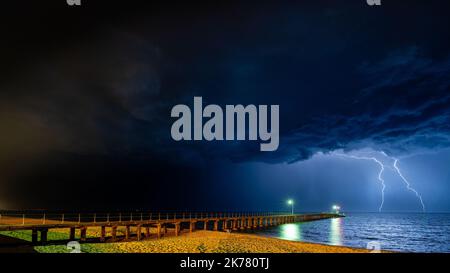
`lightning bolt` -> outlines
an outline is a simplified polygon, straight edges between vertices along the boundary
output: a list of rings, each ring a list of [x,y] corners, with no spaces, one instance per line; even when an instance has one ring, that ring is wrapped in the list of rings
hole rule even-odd
[[[380,170],[378,174],[378,181],[379,179],[381,186],[382,184],[381,195],[381,203],[378,210],[379,210],[380,213],[383,207],[384,203],[385,187],[386,189],[386,187],[384,179],[383,180],[382,175],[385,169],[385,167],[383,163],[374,157],[368,157],[360,156],[348,155],[339,153],[335,153],[335,155],[341,156],[354,159],[363,160],[369,160],[373,161],[379,165],[380,166]]]
[[[403,175],[397,165],[397,164],[399,160],[395,158],[394,159],[394,163],[393,165],[396,171],[401,178],[405,184],[407,189],[408,190],[414,193],[419,200],[421,204],[422,208],[422,211],[425,212],[425,206],[421,196],[415,189],[411,187],[410,183],[408,181]]]
[[[393,168],[389,166],[385,166],[381,161],[374,157],[360,156],[350,155],[339,153],[333,152],[334,155],[355,159],[362,160],[370,160],[376,162],[380,166],[380,170],[378,174],[378,179],[382,185],[381,196],[381,203],[378,209],[380,213],[384,204],[384,199],[386,184],[385,186],[385,181],[382,177],[383,171],[384,173],[385,168],[389,168],[395,171],[404,183],[408,191],[410,191],[414,193],[420,202],[422,207],[422,211],[425,212],[425,206],[421,196],[418,191],[411,187],[409,182],[403,175],[398,166],[399,159],[388,156],[384,151],[379,151],[380,154],[394,161]]]

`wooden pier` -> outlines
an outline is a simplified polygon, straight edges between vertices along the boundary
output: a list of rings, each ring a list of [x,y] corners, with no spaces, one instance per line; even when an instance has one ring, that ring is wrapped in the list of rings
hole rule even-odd
[[[43,244],[47,243],[48,237],[48,231],[52,229],[67,229],[69,236],[68,241],[78,240],[81,242],[87,241],[87,228],[100,227],[100,237],[98,238],[100,242],[111,241],[117,241],[118,237],[117,232],[118,228],[125,229],[125,234],[122,239],[129,240],[133,238],[137,240],[153,237],[158,239],[164,236],[167,232],[168,228],[172,229],[175,236],[179,235],[182,229],[193,232],[197,229],[220,231],[240,231],[254,229],[262,229],[284,224],[288,223],[312,221],[317,220],[339,217],[344,215],[331,213],[276,215],[259,213],[255,214],[225,213],[206,214],[192,213],[157,215],[156,220],[154,214],[145,219],[142,214],[133,215],[125,217],[121,215],[112,217],[108,214],[102,219],[98,219],[95,214],[90,221],[81,222],[81,215],[78,213],[78,221],[72,219],[68,221],[63,213],[56,219],[48,219],[44,213],[43,217],[26,218],[25,214],[21,217],[13,217],[3,216],[0,220],[0,231],[31,230],[33,244]],[[79,238],[75,237],[78,229]],[[156,231],[151,234],[151,228]]]

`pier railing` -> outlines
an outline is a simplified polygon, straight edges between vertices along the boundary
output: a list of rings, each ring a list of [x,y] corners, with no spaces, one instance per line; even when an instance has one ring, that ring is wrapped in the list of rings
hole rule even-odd
[[[139,221],[175,220],[201,219],[230,218],[252,217],[263,216],[272,216],[291,215],[287,212],[118,212],[108,213],[104,212],[76,213],[29,212],[25,213],[15,212],[0,212],[0,225],[21,225],[58,224],[81,223],[103,223],[116,222]]]

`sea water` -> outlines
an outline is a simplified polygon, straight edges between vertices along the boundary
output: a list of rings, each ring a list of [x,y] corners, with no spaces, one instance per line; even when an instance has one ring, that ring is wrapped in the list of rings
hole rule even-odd
[[[326,244],[331,245],[356,247],[365,249],[370,242],[375,242],[380,245],[381,250],[392,250],[406,252],[450,252],[450,214],[426,213],[348,213],[345,218],[335,218],[309,222],[286,224],[265,230],[255,231],[259,234],[282,239]]]

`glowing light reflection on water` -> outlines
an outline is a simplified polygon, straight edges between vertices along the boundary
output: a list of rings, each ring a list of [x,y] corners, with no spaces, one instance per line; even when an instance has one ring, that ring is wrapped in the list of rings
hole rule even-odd
[[[280,227],[281,231],[280,234],[280,238],[288,240],[298,241],[302,240],[302,237],[301,226],[297,224],[285,224],[281,226]]]
[[[332,220],[331,218],[329,237],[329,244],[334,245],[342,245],[342,218],[333,218]]]

